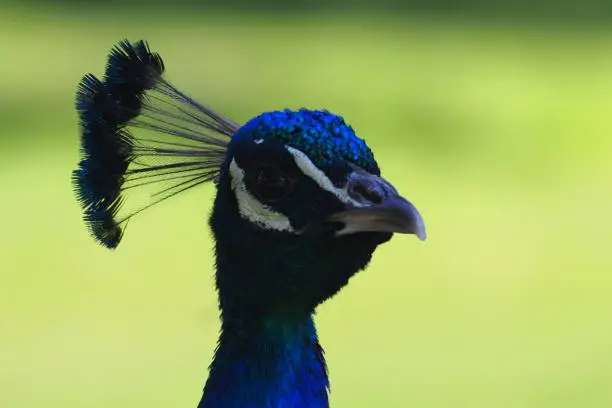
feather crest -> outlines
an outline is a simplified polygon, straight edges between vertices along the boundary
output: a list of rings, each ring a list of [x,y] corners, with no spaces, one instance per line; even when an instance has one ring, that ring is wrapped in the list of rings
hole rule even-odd
[[[227,144],[239,126],[184,94],[163,78],[164,64],[159,54],[151,52],[146,42],[140,41],[133,43],[124,40],[111,50],[103,81],[90,74],[84,76],[77,89],[76,106],[80,121],[81,160],[72,177],[76,194],[84,212],[84,219],[91,233],[98,242],[110,248],[115,248],[122,238],[123,224],[133,216],[157,203],[198,185],[216,179],[225,156]],[[124,204],[126,190],[157,184],[158,190],[152,195],[153,201],[125,215],[118,216]]]

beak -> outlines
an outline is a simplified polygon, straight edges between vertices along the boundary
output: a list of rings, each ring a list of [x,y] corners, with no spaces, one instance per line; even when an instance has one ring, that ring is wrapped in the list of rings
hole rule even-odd
[[[348,176],[347,192],[353,203],[347,205],[348,209],[333,214],[329,219],[331,221],[344,223],[344,228],[336,232],[336,235],[345,235],[360,232],[380,232],[413,234],[423,241],[427,238],[423,219],[416,207],[398,194],[395,188],[383,178],[366,172],[359,168]]]

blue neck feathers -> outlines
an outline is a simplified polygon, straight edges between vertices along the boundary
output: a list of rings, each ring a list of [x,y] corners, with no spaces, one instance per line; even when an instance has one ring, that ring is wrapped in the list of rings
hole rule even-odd
[[[300,318],[268,318],[257,321],[245,322],[230,316],[224,316],[224,321],[217,351],[210,369],[210,373],[199,408],[328,408],[327,390],[329,386],[323,352],[319,344],[312,316],[308,314]]]

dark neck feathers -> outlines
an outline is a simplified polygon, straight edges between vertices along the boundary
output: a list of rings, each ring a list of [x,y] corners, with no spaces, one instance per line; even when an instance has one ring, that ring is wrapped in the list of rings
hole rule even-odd
[[[339,240],[333,236],[333,230],[311,228],[298,236],[261,228],[242,218],[239,214],[235,196],[226,175],[222,173],[210,222],[216,244],[216,283],[219,294],[222,328],[218,346],[199,408],[327,408],[329,383],[322,349],[319,344],[312,316],[317,305],[331,297],[341,289],[355,273],[365,267],[377,245],[389,239],[390,235],[372,234],[350,235]]]

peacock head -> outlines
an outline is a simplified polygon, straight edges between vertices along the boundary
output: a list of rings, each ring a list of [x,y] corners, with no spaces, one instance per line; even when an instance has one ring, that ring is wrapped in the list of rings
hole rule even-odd
[[[218,262],[229,263],[218,270],[217,282],[221,294],[222,308],[238,307],[266,314],[311,310],[345,285],[350,277],[366,266],[377,246],[389,240],[394,232],[415,234],[424,240],[425,233],[422,219],[415,207],[399,195],[394,187],[380,176],[380,170],[369,147],[341,117],[325,111],[302,110],[296,111],[277,111],[262,114],[250,120],[234,134],[229,144],[218,182],[218,190],[211,218],[211,226],[217,241]]]
[[[151,52],[144,41],[131,44],[124,40],[112,51],[103,82],[88,74],[82,81],[76,100],[81,119],[82,161],[72,177],[91,232],[101,244],[115,248],[122,237],[122,225],[142,208],[120,217],[126,191],[143,185],[166,184],[155,196],[158,202],[207,181],[215,181],[217,191],[210,222],[216,243],[217,281],[223,313],[250,317],[309,312],[343,287],[354,274],[366,266],[377,246],[389,240],[393,233],[409,233],[425,240],[425,228],[419,212],[384,179],[369,147],[340,116],[321,110],[276,111],[261,114],[240,126],[190,98],[162,78],[164,67],[159,55]],[[148,132],[136,135],[135,129]]]

